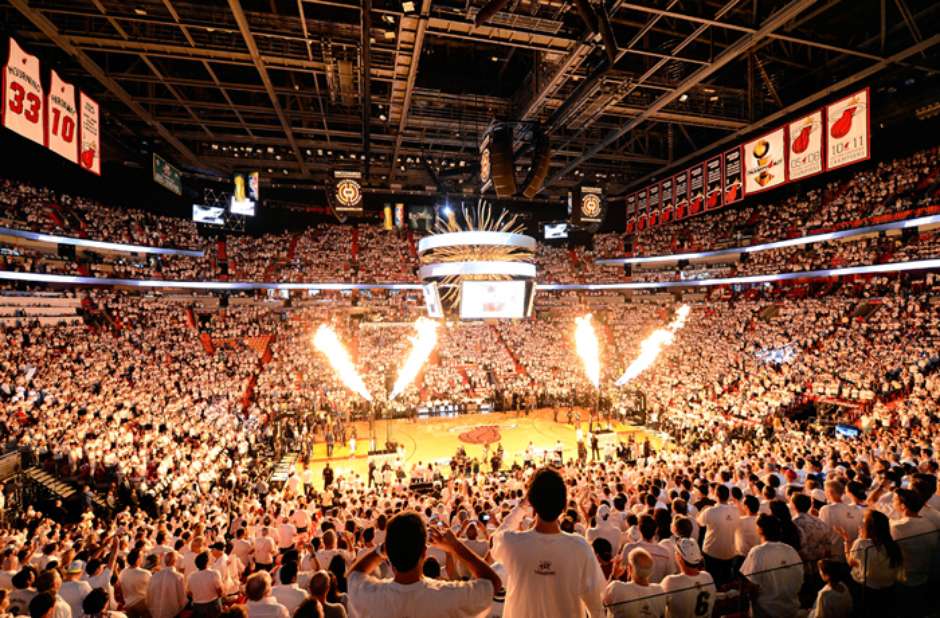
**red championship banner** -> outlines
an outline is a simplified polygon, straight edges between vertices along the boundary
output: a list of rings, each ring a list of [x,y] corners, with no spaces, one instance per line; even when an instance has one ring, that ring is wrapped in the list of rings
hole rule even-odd
[[[646,227],[647,221],[648,199],[647,190],[643,189],[637,193],[637,231],[643,231]]]
[[[812,176],[823,171],[823,114],[821,109],[788,124],[788,179],[792,181]]]
[[[867,160],[870,156],[870,90],[867,88],[826,107],[826,169],[836,169],[860,161]]]
[[[709,159],[706,163],[706,182],[705,199],[706,209],[710,209],[722,207],[723,174],[722,176],[722,156],[720,155]]]
[[[100,176],[101,155],[99,107],[97,103],[83,92],[80,92],[80,100],[81,120],[79,137],[80,141],[79,157],[80,164],[83,168]]]
[[[45,145],[43,104],[45,99],[40,79],[40,63],[37,57],[27,54],[11,36],[9,40],[9,56],[3,72],[3,122],[4,126],[37,143]]]
[[[636,229],[636,218],[633,216],[629,216],[626,221],[626,225],[625,234],[630,235],[634,233]]]
[[[636,193],[632,193],[625,198],[626,235],[630,235],[635,231],[636,225]]]
[[[786,181],[785,128],[781,127],[771,133],[744,144],[745,193],[749,195],[770,189],[780,185]]]
[[[699,164],[689,169],[689,215],[694,215],[701,211],[704,205],[704,164]]]
[[[47,96],[46,111],[46,144],[54,152],[74,163],[78,161],[78,111],[76,106],[74,86],[64,81],[52,69],[49,92]]]
[[[743,199],[743,183],[741,161],[741,148],[737,147],[728,151],[723,154],[723,201],[725,205],[733,204]]]
[[[648,214],[648,226],[653,227],[659,223],[660,193],[659,183],[649,186],[648,189]]]
[[[688,189],[688,171],[684,171],[674,177],[674,191],[675,213],[674,219],[679,220],[685,217],[689,205],[688,196],[689,196]]]
[[[660,222],[665,223],[671,221],[673,216],[674,202],[674,191],[673,178],[671,177],[664,180],[660,183],[660,191],[661,207]]]

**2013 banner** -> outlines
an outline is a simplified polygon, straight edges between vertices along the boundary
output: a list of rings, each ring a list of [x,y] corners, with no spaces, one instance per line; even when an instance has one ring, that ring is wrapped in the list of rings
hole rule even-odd
[[[78,110],[76,104],[74,86],[62,80],[53,69],[51,74],[49,91],[46,104],[46,144],[49,149],[75,164],[78,160]]]
[[[674,191],[675,211],[674,218],[676,221],[685,217],[688,207],[688,172],[684,171],[674,177]]]
[[[3,126],[39,144],[45,145],[44,108],[45,99],[40,78],[40,63],[38,58],[26,53],[11,36],[9,40],[9,56],[3,72]]]
[[[741,148],[737,147],[724,153],[722,162],[723,170],[723,201],[724,205],[735,203],[743,199],[743,189],[741,159]]]
[[[821,109],[788,124],[788,177],[791,181],[809,177],[819,173],[823,171],[823,114]]]
[[[764,136],[746,143],[744,147],[745,193],[749,195],[770,189],[783,184],[786,180],[786,151],[785,128],[781,127]]]
[[[80,91],[80,100],[81,120],[79,138],[79,163],[85,169],[97,175],[101,175],[101,153],[99,107],[97,103],[83,92]]]
[[[867,160],[870,156],[870,122],[869,89],[867,88],[826,107],[826,134],[827,138],[826,159],[826,169],[836,169],[860,161]]]

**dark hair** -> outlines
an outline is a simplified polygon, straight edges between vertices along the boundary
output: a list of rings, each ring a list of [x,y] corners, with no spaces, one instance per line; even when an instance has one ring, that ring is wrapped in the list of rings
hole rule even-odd
[[[916,514],[923,508],[924,502],[916,492],[908,489],[899,488],[895,490],[895,495],[904,507],[909,511]]]
[[[795,509],[800,513],[807,513],[810,509],[812,505],[812,499],[805,494],[800,493],[792,496],[791,500]]]
[[[719,484],[716,489],[716,495],[720,503],[726,502],[730,496],[730,491],[728,487],[723,484]]]
[[[781,537],[780,521],[772,515],[762,514],[756,519],[756,524],[762,535],[767,541],[774,542],[779,542]]]
[[[864,531],[867,538],[871,540],[874,547],[884,547],[886,553],[889,559],[889,563],[892,567],[896,567],[900,565],[902,561],[902,556],[900,547],[891,535],[890,522],[887,516],[879,511],[872,509],[867,509],[864,514],[861,526]]]
[[[435,557],[429,557],[424,562],[422,566],[422,571],[424,576],[434,579],[440,579],[441,575],[441,566]]]
[[[297,562],[293,561],[286,561],[281,566],[278,573],[281,583],[286,585],[294,582],[297,576],[298,567],[297,566]]]
[[[29,612],[31,618],[42,618],[54,608],[56,601],[55,596],[50,592],[42,592],[33,597],[28,606]]]
[[[203,551],[196,555],[194,559],[194,563],[197,569],[201,570],[205,570],[208,565],[209,557],[207,552]]]
[[[101,613],[105,608],[109,600],[109,595],[103,588],[96,588],[89,592],[82,602],[82,609],[85,614],[94,615]]]
[[[561,476],[556,470],[549,468],[542,468],[534,474],[528,486],[527,497],[535,512],[542,521],[555,522],[564,510],[567,502],[567,491],[564,481]]]
[[[410,571],[416,567],[424,553],[427,540],[427,532],[424,522],[416,512],[403,512],[392,518],[388,524],[385,545],[389,561],[395,570],[399,572]]]
[[[306,598],[295,610],[292,618],[323,618],[323,613],[319,601],[313,598]]]
[[[746,508],[751,515],[755,514],[759,511],[760,503],[756,496],[750,495],[745,496],[743,501]]]
[[[612,560],[613,556],[613,550],[610,542],[603,538],[596,538],[592,543],[592,548],[598,559],[603,562],[608,562]]]
[[[644,540],[649,541],[653,539],[657,531],[657,524],[653,517],[649,515],[641,515],[639,522],[639,530]]]

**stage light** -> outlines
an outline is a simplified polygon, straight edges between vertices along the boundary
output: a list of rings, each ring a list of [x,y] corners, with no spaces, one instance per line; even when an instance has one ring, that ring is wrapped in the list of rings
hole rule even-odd
[[[413,382],[420,370],[431,354],[437,342],[437,334],[438,322],[422,317],[414,323],[416,336],[410,338],[412,345],[409,355],[400,370],[389,399],[393,400],[400,394]]]
[[[683,328],[690,311],[689,305],[681,305],[677,311],[676,316],[666,328],[657,329],[641,343],[641,353],[630,365],[616,383],[619,387],[625,385],[640,375],[653,364],[664,347],[671,344],[677,331]]]
[[[591,319],[591,313],[584,316],[576,318],[575,338],[576,342],[576,350],[581,359],[584,366],[584,370],[589,380],[595,388],[599,388],[600,376],[600,370],[599,347],[595,331]]]
[[[404,0],[402,3],[402,10],[407,14],[414,13],[416,9],[415,4],[412,0]]]
[[[679,102],[681,102],[683,103],[687,101],[689,97],[687,93],[682,93],[679,98]]]
[[[358,394],[366,400],[371,401],[372,397],[355,367],[347,351],[332,328],[325,324],[321,324],[318,328],[313,339],[314,346],[324,355],[339,378],[346,387],[353,392]]]

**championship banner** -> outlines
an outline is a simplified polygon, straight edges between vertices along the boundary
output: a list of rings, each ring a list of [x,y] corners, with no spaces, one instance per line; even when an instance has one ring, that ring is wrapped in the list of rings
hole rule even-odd
[[[336,217],[340,222],[344,222],[348,215],[360,216],[363,211],[363,203],[362,188],[360,183],[361,173],[357,171],[342,171],[336,170],[334,174],[334,184],[328,192],[328,199]]]
[[[694,215],[701,211],[704,204],[704,166],[700,164],[690,168],[689,174],[689,214]]]
[[[648,199],[647,190],[643,189],[637,193],[637,230],[642,231],[646,227],[648,204]]]
[[[749,195],[770,189],[783,184],[786,179],[785,148],[785,127],[781,127],[776,130],[755,140],[748,142],[744,145],[745,194]]]
[[[636,201],[637,197],[636,192],[627,196],[625,202],[625,212],[627,216],[636,215]]]
[[[722,157],[720,155],[710,159],[706,163],[706,184],[705,197],[706,209],[712,209],[722,206],[723,179],[722,168]]]
[[[632,216],[626,220],[626,227],[625,231],[626,235],[632,235],[636,230],[636,218]]]
[[[653,184],[648,189],[648,219],[647,223],[650,228],[658,224],[658,220],[660,204],[660,191],[659,184]]]
[[[154,181],[165,188],[178,195],[182,195],[182,188],[181,175],[180,171],[154,152],[152,155],[152,176]]]
[[[400,230],[404,228],[405,224],[405,203],[395,203],[394,215],[395,227]]]
[[[11,36],[9,40],[9,57],[3,73],[3,123],[5,127],[41,145],[45,145],[45,131],[44,124],[45,116],[43,108],[45,99],[40,79],[40,63],[38,57],[27,54]]]
[[[742,170],[741,165],[741,148],[737,147],[728,151],[723,154],[723,204],[728,205],[743,200]]]
[[[870,158],[870,90],[867,88],[826,107],[827,146],[826,151],[826,168],[831,170]]]
[[[685,217],[688,206],[688,170],[683,172],[673,177],[674,187],[674,196],[675,208],[674,219],[679,220]]]
[[[602,187],[582,186],[577,189],[574,199],[571,223],[576,226],[585,224],[595,226],[599,225],[603,222],[606,212],[606,201],[604,197]]]
[[[99,105],[84,93],[80,91],[80,105],[79,162],[83,168],[97,175],[101,175],[100,123],[99,118]]]
[[[661,209],[660,221],[663,223],[669,222],[672,218],[674,205],[674,195],[673,180],[671,176],[660,183]]]
[[[393,212],[391,204],[387,203],[383,205],[383,229],[386,231],[391,231],[394,229]]]
[[[74,163],[78,163],[77,133],[78,123],[78,111],[76,105],[74,86],[62,80],[54,70],[51,71],[50,88],[46,102],[46,145],[54,152]]]
[[[823,115],[822,110],[818,110],[806,116],[788,124],[788,179],[792,181],[812,176],[823,171]]]

